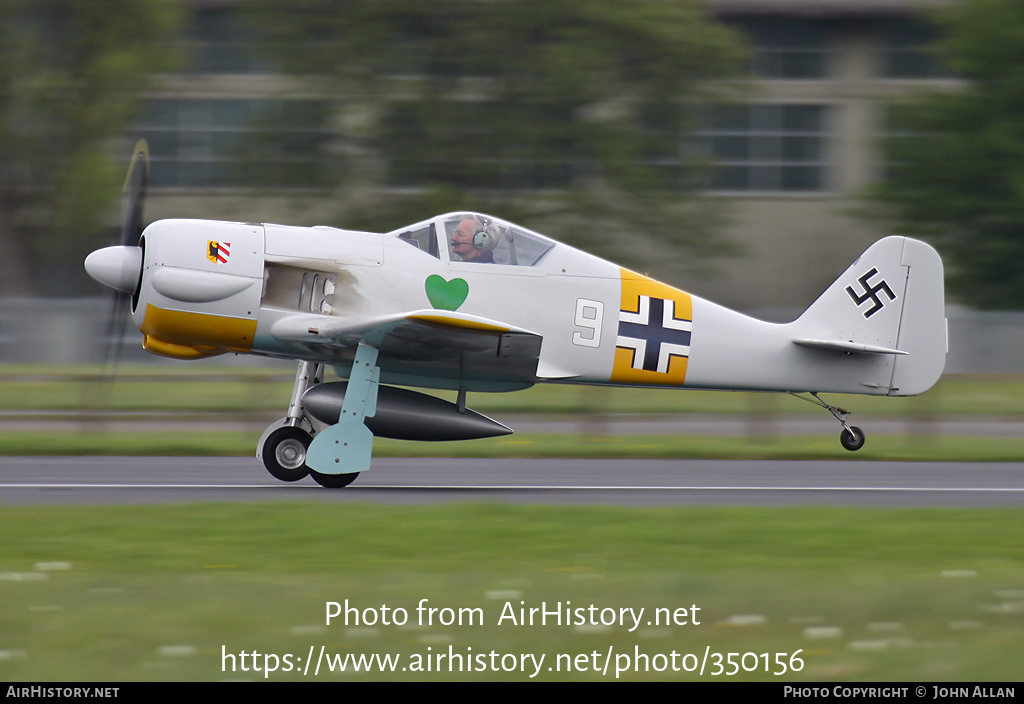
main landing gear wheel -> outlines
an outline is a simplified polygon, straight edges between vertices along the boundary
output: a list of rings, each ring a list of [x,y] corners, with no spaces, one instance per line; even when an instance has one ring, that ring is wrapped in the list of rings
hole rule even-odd
[[[288,482],[300,480],[309,474],[310,470],[305,464],[306,453],[312,438],[310,434],[301,428],[288,426],[280,428],[269,435],[263,446],[262,455],[263,462],[269,473],[277,479]]]
[[[359,476],[359,472],[335,475],[319,473],[311,470],[310,474],[317,483],[326,488],[342,488],[348,486]]]
[[[840,437],[840,441],[842,445],[846,450],[853,451],[859,450],[864,445],[865,439],[865,435],[859,427],[851,426],[842,430]]]

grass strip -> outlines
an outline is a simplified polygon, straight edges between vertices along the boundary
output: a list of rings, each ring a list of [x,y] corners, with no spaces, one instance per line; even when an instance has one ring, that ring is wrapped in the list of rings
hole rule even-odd
[[[614,665],[604,675],[591,654],[647,654],[648,668],[633,666],[618,679],[701,680],[699,673],[657,668],[656,654],[754,653],[734,675],[716,674],[711,660],[702,679],[784,681],[1017,681],[1024,638],[1024,523],[1021,510],[667,507],[650,509],[457,503],[440,506],[382,506],[357,502],[288,503],[6,508],[0,515],[0,631],[3,637],[0,677],[8,681],[84,681],[264,679],[263,671],[222,671],[224,652],[306,655],[311,647],[342,655],[393,653],[408,667],[414,658],[452,653],[545,654],[551,666],[559,655],[583,656],[570,672],[542,670],[540,680],[614,680]],[[591,627],[501,619],[503,612],[567,604],[579,607],[646,609],[643,622],[635,631],[619,625]],[[451,672],[448,660],[429,672],[302,673],[278,671],[266,679],[339,681],[400,679],[529,680],[529,674],[516,670]],[[357,617],[325,623],[326,603],[347,601],[360,612]],[[656,608],[687,609],[687,623],[646,624]],[[799,654],[803,669],[776,677],[774,653]],[[381,622],[384,607],[406,610],[410,621],[403,626]],[[439,611],[422,624],[416,610],[422,600]],[[766,672],[760,654],[770,653]]]
[[[0,365],[0,411],[45,410],[74,411],[78,410],[220,412],[283,411],[288,405],[294,372],[287,367],[266,369],[224,368],[201,366],[133,367],[120,370],[116,382],[108,383],[100,368],[57,368]],[[783,394],[775,394],[668,389],[642,389],[553,385],[539,385],[518,393],[470,394],[469,406],[489,414],[699,413],[723,413],[762,416],[769,414],[819,414],[824,412]],[[944,376],[934,388],[922,396],[909,398],[829,395],[830,401],[856,410],[858,414],[892,417],[933,417],[943,415],[985,415],[1024,416],[1024,377],[1016,375],[969,376]],[[454,401],[454,392],[426,391]]]

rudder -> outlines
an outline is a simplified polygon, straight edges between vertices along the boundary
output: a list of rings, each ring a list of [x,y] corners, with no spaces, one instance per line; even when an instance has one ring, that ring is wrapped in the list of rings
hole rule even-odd
[[[909,396],[923,393],[933,386],[943,372],[948,348],[947,322],[945,316],[943,270],[941,259],[933,248],[921,241],[906,238],[900,263],[909,270],[897,346],[908,353],[896,359],[890,396]]]

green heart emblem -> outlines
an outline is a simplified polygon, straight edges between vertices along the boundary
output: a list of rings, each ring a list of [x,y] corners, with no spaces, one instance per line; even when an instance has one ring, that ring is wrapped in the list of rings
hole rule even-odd
[[[429,301],[433,308],[454,311],[458,309],[467,298],[469,291],[469,285],[465,280],[458,278],[448,281],[438,275],[430,275],[425,282],[425,290]]]

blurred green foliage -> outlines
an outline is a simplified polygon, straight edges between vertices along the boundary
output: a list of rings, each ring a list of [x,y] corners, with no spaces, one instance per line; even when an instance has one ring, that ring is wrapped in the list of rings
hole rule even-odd
[[[500,2],[385,0],[309,0],[288,4],[267,0],[248,4],[252,22],[267,36],[267,44],[288,72],[314,80],[332,95],[338,110],[329,116],[335,155],[328,180],[362,196],[343,216],[348,226],[386,232],[437,212],[467,209],[493,212],[627,264],[657,261],[648,251],[703,253],[721,251],[722,243],[712,235],[722,210],[692,197],[703,185],[704,160],[692,140],[711,102],[735,87],[720,79],[738,77],[746,50],[735,33],[708,16],[698,3],[681,0],[523,0]]]
[[[80,268],[88,237],[101,230],[117,194],[124,167],[111,165],[110,144],[135,114],[150,75],[175,67],[175,57],[165,39],[178,29],[182,16],[182,4],[173,0],[112,0],[81,2],[70,0],[4,0],[0,5],[0,252],[0,294],[24,295],[61,292],[62,277],[48,279],[44,292],[34,274],[42,258]]]
[[[728,248],[714,233],[723,216],[721,207],[692,197],[704,184],[705,157],[690,138],[706,114],[708,103],[733,90],[745,58],[741,40],[691,0],[519,0],[515,2],[312,0],[290,3],[262,0],[215,8],[169,0],[111,0],[104,2],[6,0],[0,4],[0,251],[0,295],[68,295],[85,279],[79,263],[111,221],[124,164],[111,164],[134,140],[118,145],[146,102],[172,104],[178,93],[162,77],[202,72],[204,51],[231,51],[236,63],[208,68],[218,78],[260,67],[245,79],[268,105],[289,107],[260,111],[226,162],[237,165],[247,192],[316,199],[318,209],[351,227],[387,231],[438,212],[461,209],[491,211],[638,267],[660,262],[700,267],[700,255],[720,254]],[[188,133],[176,147],[186,153],[195,147]],[[289,80],[272,80],[283,69]]]
[[[983,308],[1018,309],[1024,299],[1024,107],[1024,5],[1017,0],[969,0],[951,4],[936,16],[941,36],[935,50],[963,82],[954,87],[911,95],[894,106],[885,147],[888,171],[886,180],[875,195],[889,207],[881,214],[898,220],[901,231],[928,237],[956,264],[947,274],[950,287],[964,302]]]

